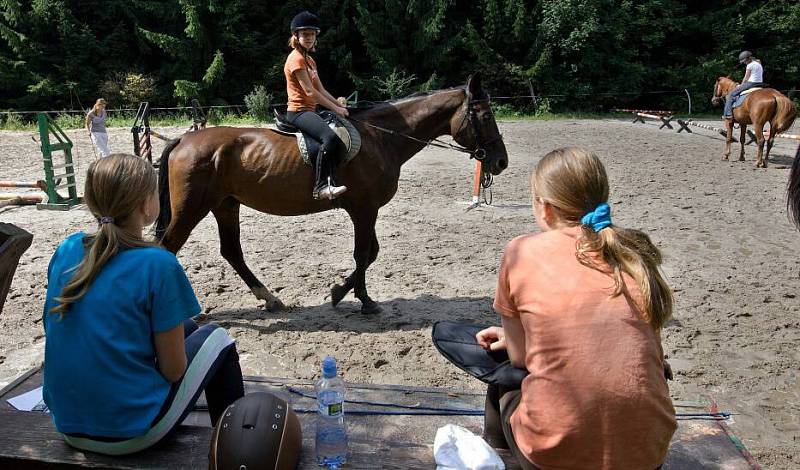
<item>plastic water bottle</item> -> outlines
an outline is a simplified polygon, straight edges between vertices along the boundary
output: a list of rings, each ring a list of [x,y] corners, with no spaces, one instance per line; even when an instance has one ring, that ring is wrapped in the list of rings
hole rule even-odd
[[[328,355],[322,362],[322,377],[316,384],[318,410],[315,447],[318,465],[326,466],[330,469],[335,469],[345,463],[346,459],[348,446],[344,414],[345,384],[343,380],[337,376],[336,360]]]

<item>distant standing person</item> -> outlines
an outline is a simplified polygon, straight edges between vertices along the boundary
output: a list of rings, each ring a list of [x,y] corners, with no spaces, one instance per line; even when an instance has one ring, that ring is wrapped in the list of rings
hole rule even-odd
[[[737,97],[745,90],[758,86],[763,86],[763,69],[760,60],[754,58],[752,52],[744,50],[739,54],[739,62],[746,65],[746,71],[742,83],[739,85],[727,96],[723,118],[728,119],[732,118],[732,112],[733,104]]]
[[[85,118],[85,127],[89,132],[93,143],[99,152],[101,158],[107,157],[110,153],[108,146],[108,136],[105,124],[107,117],[106,107],[107,103],[103,98],[99,98]]]

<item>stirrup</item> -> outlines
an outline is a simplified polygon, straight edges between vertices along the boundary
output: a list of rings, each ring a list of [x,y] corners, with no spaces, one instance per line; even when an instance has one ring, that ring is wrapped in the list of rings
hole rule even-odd
[[[332,200],[337,198],[348,190],[346,186],[335,186],[328,184],[319,189],[314,191],[313,195],[314,199],[321,200],[323,199]]]

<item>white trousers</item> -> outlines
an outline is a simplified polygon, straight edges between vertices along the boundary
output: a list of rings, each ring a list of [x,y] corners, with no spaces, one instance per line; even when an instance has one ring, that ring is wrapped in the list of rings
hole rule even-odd
[[[106,157],[110,155],[110,151],[108,147],[108,134],[105,132],[91,132],[91,137],[93,142],[99,153],[100,158]]]

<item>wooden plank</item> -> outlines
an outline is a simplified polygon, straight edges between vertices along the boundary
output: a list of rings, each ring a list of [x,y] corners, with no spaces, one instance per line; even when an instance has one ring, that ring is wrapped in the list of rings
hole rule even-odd
[[[110,457],[78,451],[67,446],[53,427],[48,415],[35,412],[20,412],[12,409],[5,400],[40,386],[42,381],[42,370],[33,369],[0,392],[0,468],[74,468],[78,467],[127,469],[138,468],[206,468],[208,446],[211,430],[207,412],[203,410],[204,398],[199,401],[199,409],[191,413],[174,438],[163,445],[126,457]],[[437,428],[449,423],[460,425],[480,435],[483,421],[483,416],[427,416],[359,415],[352,414],[347,416],[350,459],[346,468],[363,469],[429,469],[434,467],[432,444]],[[723,468],[731,470],[748,470],[752,468],[733,443],[720,422],[706,420],[680,420],[663,470],[685,470],[705,468]],[[439,407],[483,407],[483,395],[479,392],[461,393],[434,388],[367,384],[353,384],[348,390],[348,399],[385,403]],[[314,409],[315,400],[292,392],[291,388],[310,392],[313,381],[268,377],[246,377],[246,392],[269,391],[285,398],[297,409]],[[298,413],[303,431],[303,448],[299,470],[314,470],[319,468],[314,461],[315,413]],[[674,404],[678,412],[697,413],[708,407],[708,403],[676,400]],[[374,405],[347,403],[347,410],[385,410],[391,408]],[[508,451],[498,451],[510,470],[519,468]]]
[[[12,224],[4,223],[0,223],[0,314],[2,314],[3,307],[11,285],[12,280],[22,254],[32,245],[33,235],[22,229]]]

